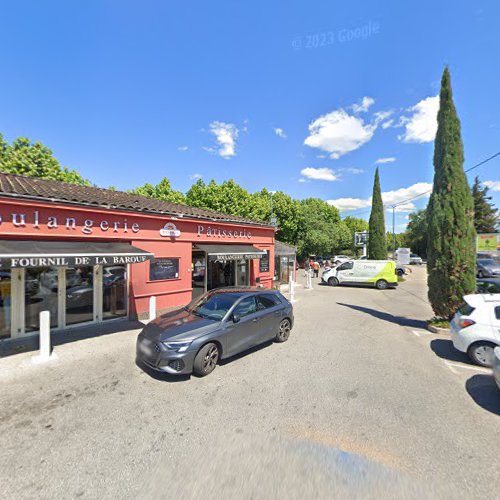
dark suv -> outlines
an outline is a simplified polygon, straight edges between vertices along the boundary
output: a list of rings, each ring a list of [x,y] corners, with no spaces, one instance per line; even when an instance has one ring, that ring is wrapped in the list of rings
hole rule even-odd
[[[293,308],[289,301],[276,290],[249,287],[243,288],[231,287],[216,289],[205,294],[182,309],[164,315],[149,323],[137,337],[137,361],[152,369],[172,374],[187,374],[194,373],[199,376],[206,376],[214,370],[219,360],[233,356],[254,346],[272,340],[283,342],[287,340],[293,325]]]

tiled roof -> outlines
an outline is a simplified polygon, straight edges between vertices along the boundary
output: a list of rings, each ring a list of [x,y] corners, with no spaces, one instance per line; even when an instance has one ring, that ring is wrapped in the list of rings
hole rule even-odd
[[[296,247],[290,245],[280,241],[276,240],[275,241],[275,255],[279,256],[280,255],[292,255],[296,254]]]
[[[65,203],[89,206],[93,206],[97,208],[112,209],[179,216],[223,222],[230,222],[268,226],[268,224],[214,211],[156,199],[130,193],[87,186],[76,185],[63,182],[0,172],[0,196],[22,197],[34,200]]]

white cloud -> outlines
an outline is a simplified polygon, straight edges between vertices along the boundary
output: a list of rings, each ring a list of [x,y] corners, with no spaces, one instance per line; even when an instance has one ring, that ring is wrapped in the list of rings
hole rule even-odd
[[[298,182],[301,183],[312,182],[308,179],[304,178],[299,178]]]
[[[389,120],[381,124],[381,127],[384,129],[386,129],[390,127],[394,124],[394,120],[392,119]]]
[[[218,144],[218,147],[204,147],[203,149],[209,152],[217,154],[223,158],[228,159],[236,155],[236,147],[239,131],[237,127],[233,124],[223,122],[215,121],[209,124],[210,131],[215,137]]]
[[[500,181],[484,181],[483,184],[487,187],[493,191],[500,191]]]
[[[177,148],[179,151],[187,151],[189,148],[186,146],[181,146]]]
[[[327,199],[327,203],[336,207],[341,211],[349,211],[364,208],[371,206],[371,200],[365,200],[357,198],[338,198],[340,199],[328,200]]]
[[[377,159],[375,163],[378,164],[382,164],[395,162],[396,160],[396,158],[394,157],[383,157],[385,158],[381,158]]]
[[[287,136],[282,128],[274,128],[274,131],[277,136],[286,140]]]
[[[352,174],[360,174],[365,172],[365,170],[357,168],[352,168],[348,167],[350,168],[342,168],[338,169],[338,172],[344,172]]]
[[[310,147],[319,149],[328,153],[331,159],[337,159],[346,154],[357,149],[372,139],[374,132],[377,128],[377,124],[365,123],[362,118],[348,114],[344,109],[338,109],[317,118],[308,126],[309,136],[305,139],[304,144]]]
[[[192,180],[202,179],[203,177],[203,175],[198,173],[196,173],[191,175],[188,177]]]
[[[351,106],[352,110],[356,113],[365,112],[374,104],[375,100],[370,97],[366,96],[362,98],[361,104],[354,104]]]
[[[404,126],[406,131],[397,138],[407,143],[424,143],[433,141],[437,131],[437,115],[439,108],[439,96],[425,98],[407,110],[413,113],[410,117],[401,116],[398,126]]]
[[[338,178],[333,170],[328,168],[317,168],[309,167],[301,170],[301,175],[309,179],[316,180],[330,181],[334,181],[338,180]]]
[[[384,205],[394,205],[402,202],[407,199],[422,195],[422,197],[428,197],[432,188],[432,184],[423,182],[411,185],[407,188],[401,188],[397,190],[383,192],[382,197]],[[356,210],[362,208],[371,207],[371,197],[367,199],[351,198],[342,198],[331,200],[327,200],[328,203],[336,207],[341,211],[345,211]],[[416,207],[412,201],[396,206],[396,212],[409,212],[415,210]]]

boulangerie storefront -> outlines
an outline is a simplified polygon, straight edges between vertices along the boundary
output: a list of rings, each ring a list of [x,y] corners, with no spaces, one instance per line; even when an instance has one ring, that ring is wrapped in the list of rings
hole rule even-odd
[[[260,285],[271,288],[274,271],[274,227],[210,211],[120,192],[0,173],[0,341],[38,334],[39,326],[39,312],[49,310],[52,329],[60,329],[123,318],[147,318],[149,311],[150,297],[156,297],[157,314],[186,304],[207,290],[222,286]]]

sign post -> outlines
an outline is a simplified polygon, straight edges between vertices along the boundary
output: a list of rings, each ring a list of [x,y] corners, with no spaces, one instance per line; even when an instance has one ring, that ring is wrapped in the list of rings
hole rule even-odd
[[[356,247],[362,247],[362,253],[363,257],[366,257],[367,253],[367,245],[369,236],[369,232],[367,231],[363,231],[365,232],[355,232],[354,235],[354,243]]]

